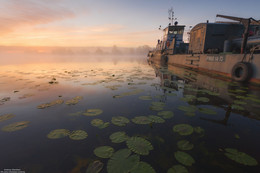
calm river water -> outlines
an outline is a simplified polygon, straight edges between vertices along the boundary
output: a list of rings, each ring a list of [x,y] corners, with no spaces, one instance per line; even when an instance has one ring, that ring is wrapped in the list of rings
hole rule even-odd
[[[260,88],[252,85],[242,85],[229,81],[220,79],[216,76],[208,76],[177,67],[163,67],[159,65],[150,65],[145,61],[135,61],[99,62],[67,62],[2,65],[0,71],[0,162],[0,171],[16,169],[30,173],[67,173],[90,172],[95,173],[99,172],[119,173],[128,172],[167,173],[180,172],[201,173],[260,172]],[[93,161],[99,168],[93,166]]]

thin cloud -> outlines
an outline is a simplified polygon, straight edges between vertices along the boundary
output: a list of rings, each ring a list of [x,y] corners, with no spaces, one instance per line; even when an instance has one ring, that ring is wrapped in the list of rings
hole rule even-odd
[[[72,11],[67,8],[65,8],[56,4],[52,7],[52,3],[45,3],[48,1],[43,1],[23,0],[5,0],[1,2],[0,13],[0,34],[3,34],[11,32],[15,30],[20,27],[28,26],[32,26],[40,24],[45,24],[50,23],[56,21],[74,17],[75,15]]]

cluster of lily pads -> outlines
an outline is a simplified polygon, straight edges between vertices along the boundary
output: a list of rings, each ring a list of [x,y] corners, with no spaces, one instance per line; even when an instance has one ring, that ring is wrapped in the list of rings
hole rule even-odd
[[[65,103],[64,102],[64,100],[60,99],[56,100],[55,100],[51,102],[38,105],[37,108],[39,109],[43,109],[53,106],[61,104]],[[65,104],[70,105],[74,105],[78,103],[79,101],[83,99],[83,97],[81,96],[77,96],[72,99],[65,102],[67,103]]]
[[[54,130],[53,130],[46,136],[50,139],[56,139],[63,138],[67,136],[71,139],[74,140],[82,140],[88,137],[88,136],[87,132],[86,132],[82,130],[75,130],[70,132],[69,130],[65,129],[56,129]]]

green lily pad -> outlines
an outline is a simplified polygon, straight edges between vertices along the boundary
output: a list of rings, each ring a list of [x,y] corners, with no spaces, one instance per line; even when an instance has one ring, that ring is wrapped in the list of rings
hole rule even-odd
[[[50,139],[57,139],[65,137],[69,135],[70,133],[70,131],[66,129],[55,129],[57,130],[53,130],[46,136]]]
[[[94,154],[99,157],[102,158],[109,158],[113,155],[114,151],[114,149],[112,147],[108,146],[103,146],[99,147],[94,150]]]
[[[70,139],[75,140],[82,140],[86,138],[87,138],[88,135],[87,132],[86,132],[82,130],[74,130],[76,131],[72,131],[69,136]]]
[[[90,116],[96,116],[101,114],[102,113],[104,112],[100,109],[89,109],[87,110],[83,113],[83,115]]]
[[[196,99],[196,97],[192,95],[187,95],[182,98],[181,99],[182,101],[189,102],[194,101],[192,100]]]
[[[159,106],[153,105],[149,107],[151,109],[149,110],[158,111],[162,111],[164,106]]]
[[[120,126],[126,126],[126,124],[130,122],[128,118],[122,116],[118,116],[116,117],[112,117],[112,118],[111,122],[115,125]]]
[[[191,165],[195,163],[195,161],[192,156],[191,156],[185,152],[179,151],[178,151],[174,153],[174,155],[177,161],[186,166],[193,166]]]
[[[151,104],[154,106],[162,107],[165,106],[165,103],[161,102],[152,102]]]
[[[185,116],[186,115],[190,117],[192,117],[196,115],[195,112],[185,112]]]
[[[131,155],[131,151],[128,149],[121,149],[114,153],[110,159],[108,160],[107,167],[107,172],[110,173],[128,173],[132,171],[139,163],[140,158],[139,157],[138,155]]]
[[[201,102],[205,102],[205,103],[210,101],[211,100],[206,97],[200,97],[196,99]]]
[[[245,110],[245,108],[239,105],[232,104],[232,106],[231,104],[232,109],[241,110]]]
[[[141,155],[148,155],[150,150],[153,150],[153,147],[150,142],[144,139],[145,138],[137,137],[132,137],[127,139],[126,143],[129,149],[134,152]]]
[[[148,116],[148,118],[149,118],[151,122],[156,123],[163,123],[166,121],[164,119],[158,116],[152,115]]]
[[[188,141],[186,140],[182,140],[177,142],[177,147],[181,150],[189,150],[193,149],[194,145]]]
[[[60,99],[53,101],[49,103],[45,103],[37,106],[38,109],[43,109],[59,104],[63,104],[64,101]]]
[[[188,173],[188,171],[184,166],[180,165],[175,165],[166,172],[168,173]]]
[[[144,116],[139,116],[132,119],[133,124],[134,123],[137,124],[150,124],[152,121],[148,118],[150,117]]]
[[[181,135],[185,135],[183,136],[189,135],[193,133],[193,127],[191,125],[187,124],[177,124],[179,125],[175,125],[173,128],[173,131],[179,133]]]
[[[240,152],[236,149],[230,148],[226,148],[225,151],[226,151],[225,155],[230,159],[236,162],[241,164],[250,166],[254,166],[258,165],[258,163],[256,159],[255,159],[251,156],[243,152]]]
[[[145,162],[141,162],[143,161],[139,162],[139,164],[135,167],[134,168],[131,172],[132,173],[156,173],[155,171],[151,166],[151,165]]]
[[[5,121],[14,117],[16,116],[12,114],[3,114],[5,115],[0,115],[0,122]]]
[[[208,108],[199,108],[199,110],[201,113],[208,114],[216,114],[218,113],[213,110]]]
[[[28,127],[28,126],[30,122],[28,121],[23,121],[19,122],[16,122],[3,127],[2,130],[2,131],[11,132],[23,129],[27,127]]]
[[[197,109],[197,107],[192,105],[190,106],[178,106],[178,109],[186,112],[195,112]]]
[[[158,112],[158,114],[156,114],[164,118],[165,119],[169,119],[173,117],[174,115],[172,111],[160,111],[162,112]]]
[[[101,129],[108,127],[110,123],[108,122],[104,123],[103,120],[99,119],[93,119],[91,122],[92,125]]]
[[[243,101],[238,100],[234,100],[234,104],[239,105],[246,105],[247,103]]]
[[[139,99],[142,100],[152,100],[152,97],[150,96],[140,96]]]
[[[204,136],[205,132],[206,131],[202,128],[198,126],[199,127],[194,127],[193,130],[194,128],[194,132],[198,133],[201,137]]]
[[[90,163],[86,171],[86,173],[99,173],[103,168],[104,164],[102,162],[98,161],[93,161],[95,162]]]
[[[120,132],[116,132],[112,134],[109,136],[110,140],[114,143],[120,143],[125,141],[129,138],[128,137],[125,132],[119,131]]]

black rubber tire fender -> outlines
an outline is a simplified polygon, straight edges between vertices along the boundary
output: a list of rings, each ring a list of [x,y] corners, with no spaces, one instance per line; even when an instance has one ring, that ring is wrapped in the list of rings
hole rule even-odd
[[[237,63],[233,66],[231,74],[233,80],[240,82],[246,82],[250,80],[252,76],[252,67],[250,63],[244,62],[241,62]]]

